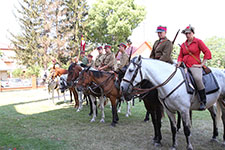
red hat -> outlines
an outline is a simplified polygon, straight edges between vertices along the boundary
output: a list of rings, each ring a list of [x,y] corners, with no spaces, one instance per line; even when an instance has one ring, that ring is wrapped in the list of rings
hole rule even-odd
[[[88,54],[88,57],[92,58],[94,57],[90,54]]]
[[[98,46],[97,49],[97,50],[101,50],[103,47],[102,46]]]
[[[111,48],[111,45],[108,44],[104,46],[104,49],[109,48]]]
[[[186,27],[181,33],[185,34],[188,33],[192,32],[195,33],[195,31],[194,27],[193,27],[190,25]]]
[[[165,26],[158,26],[157,29],[156,33],[157,32],[166,32],[167,31],[167,27]]]
[[[120,47],[118,46],[123,46],[126,50],[126,46],[127,47],[125,43],[121,43],[117,46]]]
[[[80,54],[85,54],[85,52],[83,51],[81,51]]]

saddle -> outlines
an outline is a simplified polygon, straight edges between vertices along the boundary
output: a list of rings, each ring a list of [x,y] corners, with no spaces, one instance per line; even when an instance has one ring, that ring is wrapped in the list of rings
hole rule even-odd
[[[204,70],[203,71],[203,83],[205,87],[205,90],[206,94],[210,94],[215,92],[219,90],[219,86],[217,81],[212,72],[207,74],[206,74]],[[179,67],[179,68],[181,71],[184,78],[187,91],[187,93],[192,94],[197,90],[197,87],[193,77],[189,69],[188,70],[186,74],[185,71],[183,67]]]

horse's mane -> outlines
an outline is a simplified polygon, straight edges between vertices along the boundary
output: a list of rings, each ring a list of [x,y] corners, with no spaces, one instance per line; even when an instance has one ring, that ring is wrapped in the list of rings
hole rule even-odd
[[[112,73],[99,71],[92,70],[88,70],[92,72],[94,77],[99,78],[103,77],[105,74],[110,75]]]
[[[72,71],[74,66],[77,64],[75,63],[73,63],[69,66],[68,71]]]

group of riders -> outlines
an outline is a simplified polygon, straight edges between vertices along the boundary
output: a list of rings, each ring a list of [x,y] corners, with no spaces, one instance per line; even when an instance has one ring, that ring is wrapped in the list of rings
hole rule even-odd
[[[189,25],[181,32],[186,35],[186,40],[180,47],[180,52],[178,57],[176,66],[179,67],[182,65],[189,69],[192,75],[197,86],[197,90],[199,95],[200,105],[199,110],[205,110],[206,108],[205,103],[206,105],[206,97],[205,88],[202,79],[203,74],[202,73],[202,68],[205,64],[208,59],[211,59],[211,52],[203,42],[203,41],[195,37],[194,36],[195,31],[193,26]],[[103,54],[103,47],[101,46],[97,47],[98,53],[99,53],[95,60],[96,61],[92,60],[93,56],[90,54],[86,57],[84,52],[81,52],[82,62],[85,66],[90,66],[100,71],[118,72],[125,66],[129,64],[129,58],[132,53],[133,47],[131,46],[132,42],[129,40],[126,42],[129,44],[121,43],[118,45],[119,49],[119,57],[117,52],[116,57],[111,50],[111,45],[108,44],[104,46],[105,54]],[[156,32],[158,35],[159,39],[154,43],[152,51],[149,58],[156,59],[172,64],[173,62],[171,55],[173,49],[173,45],[171,41],[166,37],[167,30],[167,26],[158,26]],[[201,61],[200,56],[201,51],[204,54],[203,61]],[[118,57],[120,62],[118,64],[117,61]],[[131,51],[130,53],[130,49],[132,49]]]

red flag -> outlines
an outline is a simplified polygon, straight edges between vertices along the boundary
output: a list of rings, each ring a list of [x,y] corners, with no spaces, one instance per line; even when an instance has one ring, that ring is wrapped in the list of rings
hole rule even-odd
[[[81,45],[80,52],[85,52],[85,41],[82,34],[81,37]]]

